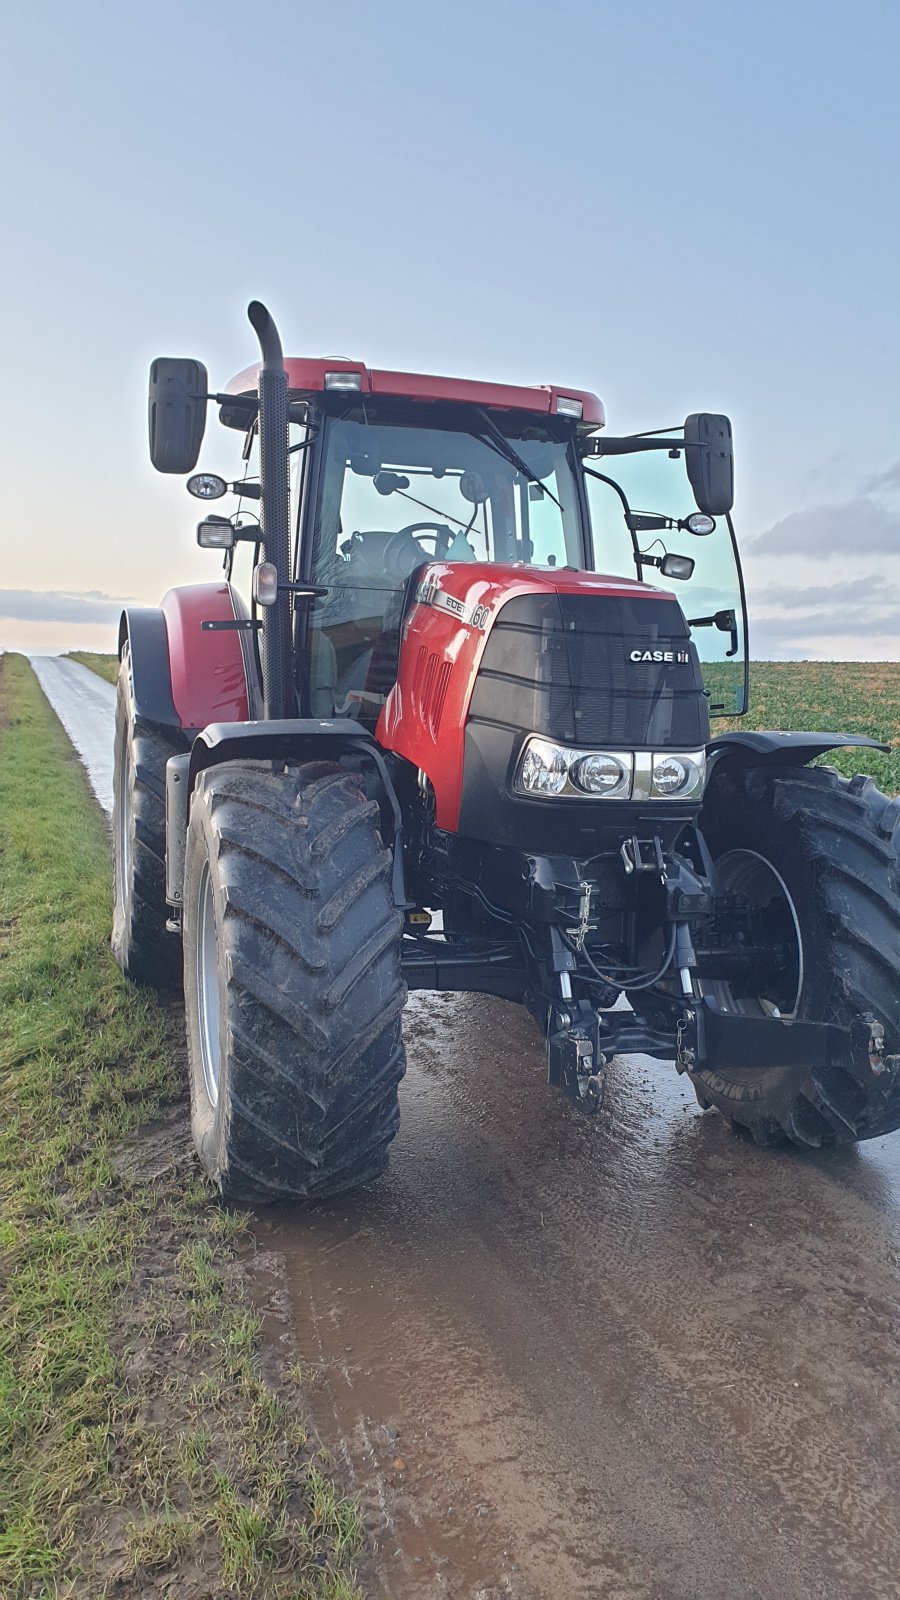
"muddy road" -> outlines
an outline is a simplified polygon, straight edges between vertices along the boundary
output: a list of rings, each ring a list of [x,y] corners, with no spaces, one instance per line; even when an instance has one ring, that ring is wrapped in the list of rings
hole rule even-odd
[[[365,1591],[397,1600],[510,1594],[531,1600],[594,1596],[670,1600],[850,1600],[900,1596],[900,1135],[827,1156],[760,1151],[697,1110],[690,1087],[671,1070],[635,1056],[616,1063],[603,1115],[587,1120],[543,1084],[543,1052],[526,1015],[496,1000],[420,993],[406,1012],[409,1065],[391,1174],[367,1194],[305,1213],[282,1206],[262,1220],[259,1234],[278,1339],[287,1312],[316,1368],[314,1387],[323,1435],[340,1441],[377,1547]]]

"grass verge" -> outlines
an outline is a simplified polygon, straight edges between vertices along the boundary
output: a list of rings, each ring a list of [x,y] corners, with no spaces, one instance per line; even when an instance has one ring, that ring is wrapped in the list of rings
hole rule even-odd
[[[66,653],[68,659],[72,659],[93,671],[111,683],[116,685],[118,673],[118,657],[114,654],[80,651],[71,651]]]
[[[175,1028],[158,1002],[124,982],[108,953],[109,863],[106,830],[70,746],[23,658],[0,657],[0,1244],[4,1260],[0,1330],[0,1594],[13,1600],[71,1596],[83,1600],[134,1600],[151,1592],[192,1600],[351,1600],[359,1595],[351,1564],[361,1536],[357,1507],[339,1497],[305,1428],[292,1372],[266,1382],[256,1314],[245,1292],[238,1250],[247,1219],[216,1205],[191,1157]]]

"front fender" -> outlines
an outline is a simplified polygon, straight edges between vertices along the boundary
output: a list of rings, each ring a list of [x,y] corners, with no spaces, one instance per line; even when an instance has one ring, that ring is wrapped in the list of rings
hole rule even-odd
[[[193,741],[187,778],[184,824],[186,828],[190,801],[198,775],[210,767],[243,760],[281,760],[303,762],[318,760],[338,761],[345,755],[355,759],[362,774],[368,773],[367,791],[377,800],[381,814],[382,837],[393,850],[392,885],[396,906],[407,909],[403,863],[403,819],[399,802],[383,753],[370,731],[354,720],[309,718],[213,724],[204,728]]]
[[[804,765],[827,751],[848,747],[865,747],[887,752],[889,746],[866,736],[829,732],[812,732],[736,730],[718,736],[707,744],[708,774],[712,775],[716,767],[727,758],[745,765],[772,765],[795,766]]]

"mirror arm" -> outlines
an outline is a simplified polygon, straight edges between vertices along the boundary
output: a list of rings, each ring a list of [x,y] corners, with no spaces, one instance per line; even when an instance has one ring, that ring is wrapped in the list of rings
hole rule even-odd
[[[687,441],[681,438],[653,438],[641,435],[631,436],[589,438],[585,455],[601,457],[609,455],[622,455],[638,453],[648,450],[680,451],[687,448],[709,448],[705,441]]]
[[[582,470],[584,474],[605,483],[614,490],[618,497],[623,509],[625,523],[629,530],[633,548],[633,554],[638,582],[644,582],[641,560],[641,553],[637,540],[636,534],[629,521],[632,514],[630,506],[626,496],[620,485],[613,479],[601,473],[590,467],[583,465]]]
[[[735,610],[731,608],[717,613],[711,616],[687,620],[690,628],[712,626],[716,627],[719,631],[728,632],[730,636],[730,646],[726,653],[729,658],[733,658],[737,653],[739,641],[738,636],[737,616]]]

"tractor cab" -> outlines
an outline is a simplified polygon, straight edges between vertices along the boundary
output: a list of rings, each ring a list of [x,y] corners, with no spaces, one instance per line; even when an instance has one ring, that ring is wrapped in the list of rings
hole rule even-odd
[[[551,572],[592,571],[659,584],[674,581],[692,627],[705,630],[698,642],[712,711],[723,716],[746,709],[746,650],[742,584],[727,502],[719,519],[698,511],[697,494],[681,460],[688,447],[682,438],[644,440],[640,453],[615,462],[616,479],[599,471],[604,411],[597,397],[580,391],[504,386],[366,369],[365,364],[288,358],[292,462],[293,580],[317,590],[293,606],[295,693],[304,715],[349,716],[374,727],[397,675],[401,626],[419,575],[431,563],[487,562]],[[227,426],[247,428],[248,494],[257,494],[255,389],[259,371],[252,367],[232,381],[219,413]],[[229,560],[229,575],[250,592],[253,570],[247,559]]]
[[[326,592],[311,603],[305,620],[310,700],[326,714],[353,715],[364,721],[376,719],[396,678],[401,626],[416,575],[432,563],[497,563],[558,569],[587,566],[588,552],[571,429],[564,424],[505,416],[493,435],[476,412],[392,403],[323,416],[317,493],[308,508],[301,548],[303,575]]]

